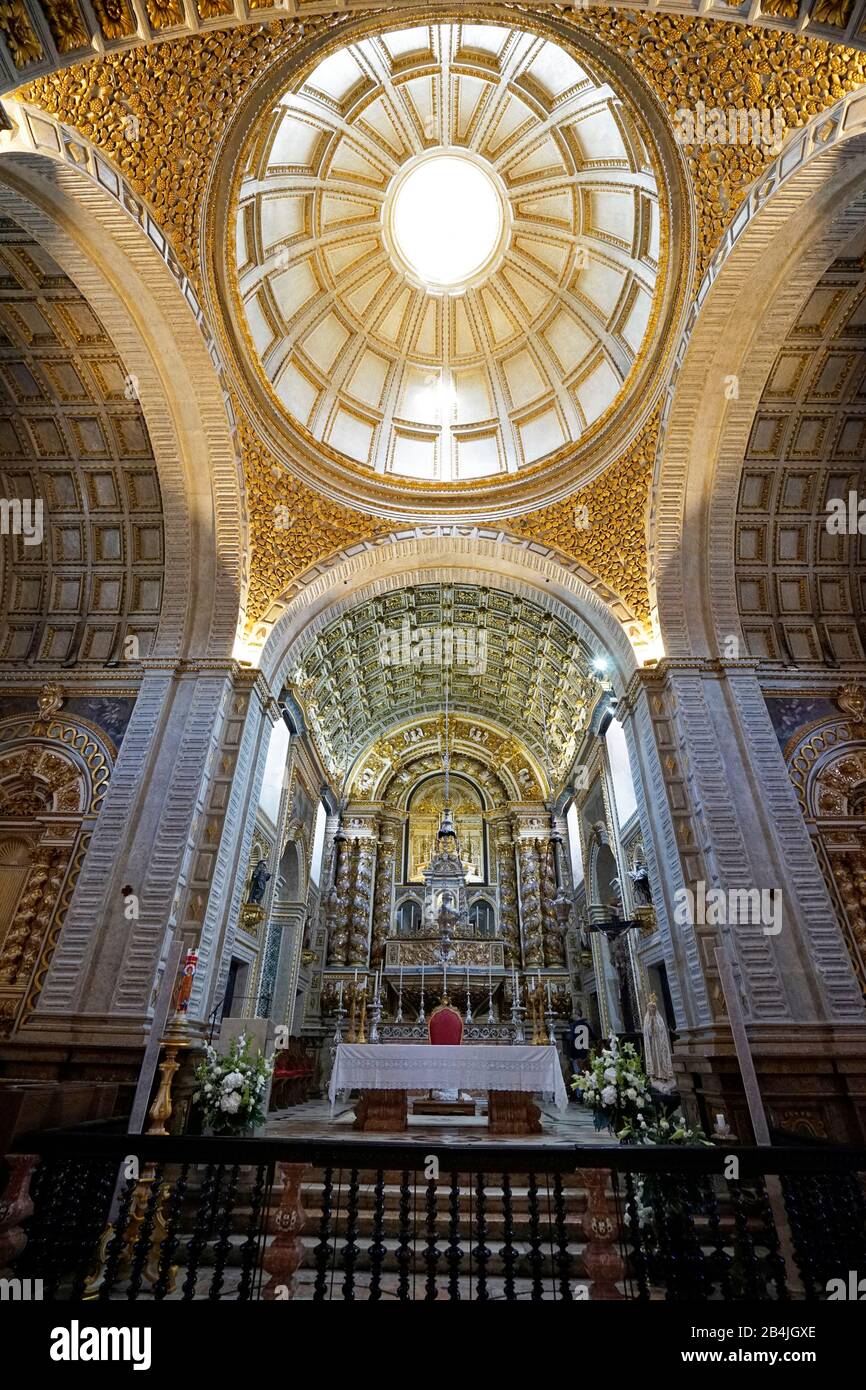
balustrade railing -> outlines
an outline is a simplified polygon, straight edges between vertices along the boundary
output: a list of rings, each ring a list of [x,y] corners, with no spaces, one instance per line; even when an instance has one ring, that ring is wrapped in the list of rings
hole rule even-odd
[[[866,1151],[828,1146],[780,1148],[594,1148],[513,1144],[452,1145],[347,1139],[336,1142],[141,1136],[60,1131],[36,1136],[26,1152],[7,1160],[9,1182],[0,1231],[0,1259],[7,1275],[40,1283],[47,1300],[504,1300],[824,1300],[835,1281],[866,1277]]]

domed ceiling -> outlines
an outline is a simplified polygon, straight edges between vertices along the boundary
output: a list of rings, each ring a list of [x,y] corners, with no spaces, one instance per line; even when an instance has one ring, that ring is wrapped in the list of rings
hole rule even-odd
[[[515,473],[561,454],[599,426],[627,383],[651,326],[660,255],[660,212],[656,175],[635,118],[594,63],[584,62],[542,36],[493,25],[440,24],[368,36],[328,56],[263,113],[241,157],[234,256],[242,327],[272,403],[329,456],[365,471],[421,482],[458,483]]]

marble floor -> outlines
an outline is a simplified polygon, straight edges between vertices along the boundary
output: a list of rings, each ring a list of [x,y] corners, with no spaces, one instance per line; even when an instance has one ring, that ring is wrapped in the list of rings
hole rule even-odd
[[[606,1132],[596,1133],[591,1113],[581,1105],[570,1103],[566,1112],[558,1112],[551,1103],[541,1103],[543,1133],[531,1136],[490,1136],[481,1100],[475,1117],[409,1116],[409,1130],[392,1133],[360,1133],[353,1128],[354,1108],[351,1102],[338,1102],[332,1113],[327,1099],[316,1099],[270,1114],[266,1126],[259,1132],[265,1137],[307,1138],[334,1141],[363,1139],[371,1143],[397,1141],[412,1144],[452,1144],[494,1143],[498,1145],[529,1144],[544,1147],[571,1147],[575,1145],[611,1145],[617,1142]]]

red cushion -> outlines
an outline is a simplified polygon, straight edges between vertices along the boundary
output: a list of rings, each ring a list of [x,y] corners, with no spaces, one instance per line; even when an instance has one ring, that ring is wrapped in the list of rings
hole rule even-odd
[[[449,1007],[443,1007],[431,1015],[429,1023],[429,1036],[431,1044],[438,1045],[458,1045],[462,1042],[463,1022],[459,1012]]]

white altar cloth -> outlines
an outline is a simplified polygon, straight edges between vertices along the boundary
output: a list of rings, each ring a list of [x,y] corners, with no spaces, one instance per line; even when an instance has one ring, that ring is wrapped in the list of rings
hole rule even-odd
[[[339,1092],[353,1090],[443,1090],[522,1091],[552,1096],[558,1109],[563,1110],[568,1107],[568,1096],[563,1079],[557,1049],[552,1045],[499,1045],[477,1044],[450,1045],[412,1044],[359,1044],[341,1043],[337,1048],[328,1093],[332,1107]]]

